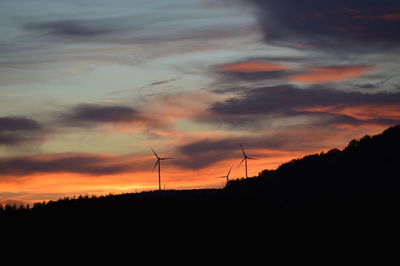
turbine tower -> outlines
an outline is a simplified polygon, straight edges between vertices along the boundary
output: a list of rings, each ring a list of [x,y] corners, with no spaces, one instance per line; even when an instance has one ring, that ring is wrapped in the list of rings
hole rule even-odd
[[[155,164],[152,170],[153,173],[154,171],[154,170],[158,164],[158,176],[159,186],[159,190],[161,190],[161,162],[162,160],[173,159],[171,158],[163,158],[159,157],[157,153],[150,147],[150,148],[156,157],[157,159]]]
[[[243,162],[245,162],[245,177],[248,178],[248,165],[247,160],[253,160],[256,158],[252,158],[248,156],[247,155],[244,150],[242,145],[240,145],[243,155],[243,158],[238,167],[240,167]]]
[[[217,178],[226,178],[226,182],[228,185],[229,180],[229,176],[232,169],[233,165],[232,165],[229,170],[226,176],[221,176]]]

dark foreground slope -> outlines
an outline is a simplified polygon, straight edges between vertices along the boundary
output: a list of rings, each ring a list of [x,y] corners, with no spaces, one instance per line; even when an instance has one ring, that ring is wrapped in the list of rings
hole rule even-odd
[[[301,159],[296,159],[282,165],[276,170],[271,171],[265,170],[258,177],[246,180],[232,181],[227,188],[231,193],[245,197],[261,200],[273,207],[342,207],[389,208],[393,206],[400,206],[400,126],[395,126],[386,130],[381,134],[374,136],[366,136],[359,140],[352,140],[347,147],[342,150],[334,149],[324,153],[306,156]]]
[[[225,228],[228,223],[240,224],[241,222],[254,223],[273,219],[277,213],[285,213],[284,208],[310,209],[312,210],[375,209],[397,210],[400,203],[400,125],[388,129],[379,135],[371,137],[367,136],[359,140],[354,140],[343,150],[334,149],[326,153],[311,155],[287,163],[272,171],[265,170],[257,177],[241,180],[231,181],[225,189],[215,190],[160,191],[133,194],[125,194],[100,197],[80,197],[76,199],[67,198],[45,204],[37,204],[32,208],[0,208],[0,223],[16,227],[47,228],[67,230],[73,228],[100,228],[111,232],[123,228],[151,228],[156,230],[169,230],[173,228],[211,228]]]

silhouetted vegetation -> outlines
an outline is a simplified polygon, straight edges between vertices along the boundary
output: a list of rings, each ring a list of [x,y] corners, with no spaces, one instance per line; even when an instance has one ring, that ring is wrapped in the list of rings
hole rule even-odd
[[[196,190],[173,190],[102,196],[80,196],[76,198],[65,198],[45,203],[37,203],[32,207],[0,206],[0,220],[2,224],[22,226],[35,226],[39,225],[54,228],[64,225],[69,225],[62,228],[88,228],[93,227],[111,231],[128,226],[145,227],[153,226],[157,228],[160,221],[164,227],[192,224],[213,223],[217,220],[230,219],[237,221],[248,219],[254,221],[273,210],[285,208],[339,209],[348,208],[396,208],[400,201],[400,125],[386,130],[381,134],[374,136],[366,136],[358,140],[352,140],[344,150],[334,149],[324,153],[310,155],[282,164],[277,170],[264,170],[257,177],[237,180],[230,180],[224,189]]]

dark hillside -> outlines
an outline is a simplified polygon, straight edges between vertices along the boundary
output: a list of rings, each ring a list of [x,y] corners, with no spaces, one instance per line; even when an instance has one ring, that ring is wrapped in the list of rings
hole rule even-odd
[[[236,193],[248,197],[254,197],[266,201],[274,206],[281,207],[331,206],[342,207],[376,207],[396,204],[400,202],[400,126],[396,126],[386,130],[381,134],[372,137],[366,136],[358,140],[352,140],[344,150],[333,149],[328,152],[306,156],[300,159],[293,160],[282,165],[278,169],[271,171],[265,170],[256,178],[231,182],[227,188],[232,193]]]

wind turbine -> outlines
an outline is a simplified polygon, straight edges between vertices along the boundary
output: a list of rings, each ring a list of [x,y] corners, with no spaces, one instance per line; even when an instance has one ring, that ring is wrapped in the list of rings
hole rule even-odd
[[[232,165],[229,170],[226,176],[221,176],[217,178],[226,178],[226,181],[228,185],[229,180],[229,176],[232,169],[233,165]]]
[[[159,186],[159,190],[161,190],[161,168],[160,170],[161,165],[161,161],[164,160],[171,159],[173,158],[163,158],[159,157],[157,153],[150,147],[150,148],[154,154],[156,156],[157,160],[152,170],[153,173],[154,171],[154,170],[158,164],[158,176]]]
[[[242,145],[240,145],[243,155],[243,158],[238,167],[240,167],[243,162],[245,162],[245,175],[247,179],[248,177],[248,167],[247,167],[248,165],[247,160],[250,159],[248,160],[253,160],[256,158],[252,158],[248,156],[247,155],[244,150]]]

